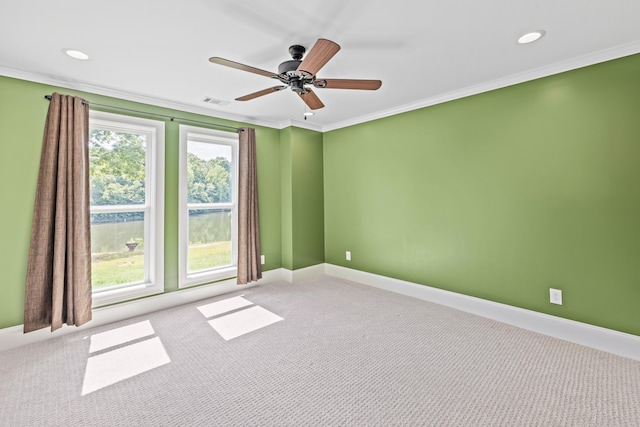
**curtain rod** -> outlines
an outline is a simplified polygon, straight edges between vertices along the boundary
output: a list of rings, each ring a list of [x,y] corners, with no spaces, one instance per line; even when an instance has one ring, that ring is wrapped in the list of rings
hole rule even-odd
[[[190,119],[173,116],[154,113],[138,110],[115,106],[103,104],[96,103],[85,101],[90,106],[94,105],[111,109],[115,109],[120,110],[142,114],[166,118],[171,120],[169,121],[176,121],[174,120],[196,123],[221,128],[231,129],[237,132],[242,131],[242,128],[238,128],[230,126],[212,123]],[[53,97],[50,95],[45,95],[44,98],[50,101]]]

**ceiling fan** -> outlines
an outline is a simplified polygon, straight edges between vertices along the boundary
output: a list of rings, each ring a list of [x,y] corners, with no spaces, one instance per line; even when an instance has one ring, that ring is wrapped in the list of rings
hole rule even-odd
[[[340,46],[335,42],[320,38],[314,45],[304,60],[302,58],[306,50],[303,46],[293,45],[288,49],[293,59],[281,63],[278,68],[278,73],[274,73],[218,57],[212,57],[208,60],[213,63],[261,75],[279,80],[283,85],[276,86],[236,98],[237,101],[246,101],[272,93],[281,91],[289,87],[300,96],[307,106],[313,110],[323,108],[324,104],[310,87],[321,88],[368,90],[377,90],[383,83],[379,80],[329,79],[315,77],[317,72],[340,50]]]

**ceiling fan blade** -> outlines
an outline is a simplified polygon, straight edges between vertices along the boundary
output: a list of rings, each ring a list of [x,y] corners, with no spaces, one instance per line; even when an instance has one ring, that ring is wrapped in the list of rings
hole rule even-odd
[[[376,90],[380,88],[382,83],[380,80],[366,80],[344,79],[316,79],[312,84],[317,88],[349,89],[360,90]]]
[[[304,94],[299,93],[299,95],[309,108],[313,110],[322,108],[325,106],[315,93],[311,89],[307,88],[308,92]]]
[[[296,70],[297,74],[306,74],[312,76],[316,74],[340,49],[340,46],[335,42],[325,39],[318,39],[312,48],[303,60]]]
[[[275,86],[277,87],[273,87],[256,92],[237,98],[236,97],[236,101],[246,101],[262,96],[272,93],[280,91],[286,88],[288,86]]]
[[[277,73],[275,73],[256,68],[219,57],[212,57],[208,60],[213,63],[245,71],[261,75],[268,77],[277,77]]]

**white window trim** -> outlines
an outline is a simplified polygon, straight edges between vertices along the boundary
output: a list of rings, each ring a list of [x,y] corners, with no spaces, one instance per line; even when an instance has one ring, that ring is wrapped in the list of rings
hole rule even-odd
[[[227,132],[179,124],[179,252],[178,265],[179,273],[178,287],[183,288],[227,279],[237,276],[237,237],[238,211],[237,207],[238,195],[238,153],[239,137],[237,133]],[[187,264],[188,246],[188,234],[189,208],[197,206],[204,209],[219,208],[232,208],[232,265],[214,269],[189,273]],[[232,146],[232,203],[188,204],[187,148],[188,140],[226,145]]]
[[[148,178],[148,186],[145,193],[147,199],[144,205],[121,207],[123,206],[102,206],[93,208],[91,213],[106,213],[112,210],[123,210],[144,211],[149,223],[149,227],[145,229],[144,239],[145,243],[145,280],[140,283],[118,288],[98,291],[93,292],[93,308],[151,295],[159,294],[164,292],[164,201],[165,129],[164,122],[91,110],[90,115],[90,127],[98,126],[126,132],[132,130],[149,134],[151,138],[146,150],[146,171]]]

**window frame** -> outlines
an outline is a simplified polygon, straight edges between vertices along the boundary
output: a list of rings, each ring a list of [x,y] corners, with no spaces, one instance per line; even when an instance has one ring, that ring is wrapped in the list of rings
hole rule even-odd
[[[179,129],[179,202],[178,271],[178,288],[184,288],[227,279],[237,276],[237,248],[238,206],[238,158],[239,134],[232,132],[228,132],[180,124]],[[230,208],[232,212],[231,236],[232,246],[232,265],[193,272],[188,272],[188,258],[189,209],[217,209]],[[231,160],[231,203],[188,203],[188,173],[187,164],[188,144],[190,140],[207,143],[230,146],[232,151]]]
[[[164,196],[165,174],[165,124],[161,121],[91,110],[89,122],[89,133],[94,128],[106,129],[119,132],[138,133],[143,133],[147,135],[145,174],[145,203],[140,205],[90,206],[90,213],[145,212],[144,234],[145,249],[144,258],[144,280],[102,290],[92,291],[93,308],[151,295],[164,293]]]

